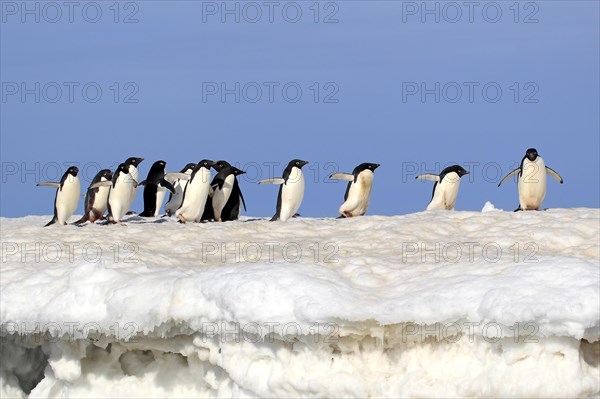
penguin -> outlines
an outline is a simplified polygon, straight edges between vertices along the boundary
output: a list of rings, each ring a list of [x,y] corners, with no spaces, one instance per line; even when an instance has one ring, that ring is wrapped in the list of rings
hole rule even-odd
[[[108,221],[111,223],[121,223],[121,218],[126,215],[129,208],[132,187],[137,188],[138,182],[131,177],[129,165],[128,167],[126,163],[121,163],[113,174],[111,182],[100,182],[90,185],[91,188],[106,186],[110,186],[110,190],[108,200]]]
[[[342,173],[334,173],[328,178],[348,181],[347,188],[344,197],[344,203],[339,207],[340,218],[345,218],[364,215],[368,209],[375,170],[380,166],[380,164],[368,163],[362,163],[353,170],[352,174]]]
[[[165,212],[166,216],[170,216],[174,214],[176,210],[180,207],[183,200],[183,196],[185,188],[189,180],[177,178],[173,180],[174,193],[170,193],[169,198],[165,206]],[[193,169],[196,165],[195,163],[189,163],[179,172],[191,176]]]
[[[73,214],[77,208],[80,195],[80,190],[81,186],[78,174],[79,171],[77,167],[71,165],[63,175],[59,183],[55,182],[48,182],[38,183],[37,186],[45,186],[57,188],[54,203],[54,215],[51,221],[43,227],[46,227],[58,222],[59,225],[66,225],[68,220]]]
[[[214,220],[218,222],[230,220],[226,218],[224,220],[222,212],[233,194],[234,186],[237,180],[236,177],[247,172],[230,165],[222,167],[213,180],[211,186],[214,191],[211,202],[212,204]],[[239,195],[237,199],[238,215],[239,213]]]
[[[77,220],[74,224],[81,224],[89,221],[92,223],[102,218],[108,207],[108,198],[110,190],[110,186],[106,186],[91,188],[92,185],[101,181],[108,182],[112,181],[112,172],[108,169],[101,169],[96,175],[90,184],[90,186],[87,191],[84,202],[85,211],[81,219]]]
[[[518,174],[519,207],[515,211],[539,210],[546,194],[546,173],[554,178],[561,184],[563,184],[563,179],[556,171],[545,165],[544,161],[535,148],[529,148],[523,158],[519,167],[512,171],[501,180],[498,187],[508,179]]]
[[[130,210],[137,193],[137,182],[139,182],[139,172],[137,168],[140,163],[144,160],[144,158],[134,157],[129,157],[125,162],[125,164],[128,169],[129,191],[130,193],[127,205],[126,215]],[[136,184],[132,184],[135,180]],[[134,214],[136,212],[130,212]]]
[[[275,214],[270,221],[280,220],[285,222],[290,218],[295,217],[298,210],[303,200],[305,185],[304,177],[301,168],[309,162],[298,159],[294,159],[288,163],[283,172],[283,177],[279,178],[273,178],[262,180],[258,184],[280,184]]]
[[[144,186],[143,199],[144,197],[144,210],[138,215],[142,217],[154,217],[158,216],[159,211],[162,205],[167,189],[173,194],[175,190],[172,184],[165,179],[166,174],[165,167],[167,162],[160,160],[153,164],[148,173],[147,179],[138,184]]]
[[[416,176],[416,179],[422,179],[431,180],[435,182],[432,193],[432,198],[426,209],[427,210],[443,209],[444,210],[454,210],[460,184],[461,178],[463,176],[470,173],[459,165],[454,165],[443,169],[439,175],[431,174],[425,174]]]
[[[245,211],[247,210],[244,198],[242,193],[236,176],[234,176],[233,188],[230,196],[221,213],[221,221],[230,221],[239,219],[240,209],[240,199]],[[208,197],[201,220],[215,220],[212,202],[212,198]],[[215,163],[213,167],[217,172],[226,167],[232,167],[227,161],[221,160]],[[211,186],[214,186],[216,180],[212,179]]]
[[[203,160],[196,164],[191,174],[190,179],[185,188],[184,194],[181,206],[175,213],[180,223],[186,223],[187,221],[200,222],[207,198],[211,192],[212,188],[210,184],[210,169],[215,163],[210,160]]]

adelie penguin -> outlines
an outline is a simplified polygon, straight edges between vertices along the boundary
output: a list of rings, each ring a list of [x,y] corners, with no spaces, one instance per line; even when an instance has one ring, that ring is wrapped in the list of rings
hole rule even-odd
[[[295,216],[300,207],[303,199],[305,187],[304,177],[301,168],[309,162],[298,159],[294,159],[288,163],[287,167],[283,170],[283,177],[266,179],[259,182],[259,184],[280,184],[275,214],[270,221],[280,220],[285,221]]]
[[[174,213],[181,223],[185,223],[189,221],[196,222],[200,222],[203,211],[208,197],[212,189],[210,183],[210,168],[213,166],[214,162],[210,160],[203,160],[196,164],[191,174],[190,179],[185,188],[184,195],[181,207]]]
[[[518,174],[519,207],[514,211],[539,210],[546,194],[546,174],[550,175],[562,184],[564,179],[555,171],[546,165],[544,161],[535,148],[529,148],[523,158],[519,167],[512,171],[499,182],[498,187],[508,179]]]
[[[101,181],[97,183],[90,185],[90,188],[103,187],[109,186],[110,190],[108,198],[108,222],[113,223],[121,223],[121,218],[128,213],[131,195],[131,186],[137,188],[138,182],[131,177],[129,170],[130,170],[126,163],[121,163],[113,174],[112,179],[110,182]]]
[[[60,225],[66,225],[68,220],[73,214],[77,208],[80,195],[80,180],[78,176],[79,171],[77,167],[71,165],[63,175],[60,182],[45,182],[37,184],[37,186],[47,186],[57,188],[54,203],[54,215],[51,221],[43,227],[46,227],[56,223]]]
[[[230,195],[221,212],[221,221],[230,221],[239,219],[240,209],[240,200],[244,208],[244,211],[246,211],[245,201],[238,183],[237,177],[234,173],[233,177],[229,177],[229,179],[233,178],[233,187]],[[209,196],[207,200],[201,220],[215,220],[215,216],[213,206],[213,198]],[[210,186],[214,187],[217,182],[217,177],[222,169],[232,167],[227,161],[219,160],[212,167],[217,171],[217,175],[213,179]]]
[[[340,218],[346,218],[364,215],[368,209],[369,205],[370,197],[374,176],[374,171],[381,165],[372,163],[362,163],[355,168],[351,174],[345,173],[334,173],[328,178],[348,181],[347,188],[344,197],[344,203],[339,207]]]
[[[146,179],[138,184],[144,187],[143,195],[144,201],[144,210],[138,215],[142,217],[156,217],[158,214],[164,200],[167,190],[174,194],[175,190],[172,184],[165,178],[167,174],[165,168],[167,162],[160,160],[154,163],[151,168]],[[180,174],[184,176],[176,176],[179,178],[189,178],[189,176],[184,174]]]
[[[103,182],[112,182],[112,172],[108,169],[102,169],[95,176],[87,190],[84,202],[85,209],[82,218],[75,222],[75,224],[81,224],[87,221],[94,223],[96,221],[101,219],[108,208],[108,199],[110,191],[110,185],[107,185],[98,187],[94,186],[96,183]]]
[[[126,213],[128,213],[135,198],[137,193],[137,183],[139,180],[139,172],[137,168],[140,163],[144,160],[144,158],[134,157],[129,157],[125,162],[125,166],[127,167],[129,175],[128,179],[129,185],[129,199],[127,205],[127,209]],[[136,182],[134,185],[133,182]]]
[[[234,194],[234,186],[237,181],[236,177],[247,172],[232,166],[224,166],[217,174],[213,180],[211,186],[214,191],[212,198],[213,217],[215,221],[220,222],[229,220],[230,212],[231,211],[223,212],[227,203]],[[239,214],[239,195],[237,200],[238,216]],[[237,195],[240,192],[238,187]]]
[[[183,200],[184,191],[189,179],[174,178],[176,179],[172,180],[175,191],[174,193],[170,193],[169,198],[165,206],[165,212],[166,216],[172,216],[181,205]],[[195,163],[189,163],[179,172],[187,175],[191,177],[191,174],[196,165]],[[165,179],[169,180],[168,175]]]
[[[431,180],[435,182],[433,189],[431,200],[426,209],[427,210],[434,210],[438,209],[447,210],[454,210],[460,185],[461,177],[470,173],[459,165],[453,165],[442,170],[442,171],[439,175],[431,174],[423,174],[415,177],[418,179]]]

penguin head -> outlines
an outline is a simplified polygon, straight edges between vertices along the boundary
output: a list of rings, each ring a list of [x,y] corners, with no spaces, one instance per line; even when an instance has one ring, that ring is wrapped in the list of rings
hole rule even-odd
[[[116,172],[115,175],[122,174],[127,174],[129,173],[129,169],[126,163],[120,163],[118,167]]]
[[[130,165],[137,167],[144,159],[145,158],[133,157],[129,157],[125,162],[128,168],[129,164]]]
[[[362,172],[362,171],[369,170],[373,173],[380,165],[381,164],[371,163],[363,163],[359,165],[354,169],[353,174],[356,175]]]
[[[532,162],[536,160],[538,156],[538,153],[536,149],[534,148],[529,148],[526,152],[526,157]]]
[[[72,166],[68,168],[67,171],[68,174],[74,176],[72,177],[76,177],[79,171],[79,170],[76,166]]]
[[[185,173],[190,170],[192,170],[196,167],[196,163],[189,163],[179,172],[181,173]]]
[[[100,178],[104,178],[107,180],[112,180],[112,171],[108,169],[104,169],[99,172],[99,174]]]
[[[162,160],[154,162],[150,168],[150,172],[147,173],[152,173],[152,171],[160,172],[162,169],[163,171],[165,170],[165,166],[167,166],[167,163],[161,159]]]
[[[247,172],[242,170],[241,170],[235,167],[232,167],[232,172],[234,175],[235,176],[242,175],[240,174],[244,174]]]
[[[465,170],[462,166],[458,165],[452,165],[452,166],[445,168],[440,174],[440,180],[444,178],[443,177],[449,173],[454,172],[459,176],[459,178],[465,175],[470,173],[469,171]]]
[[[214,166],[215,162],[210,160],[205,159],[197,163],[196,168],[198,170],[203,167],[210,170],[210,168]]]
[[[288,167],[296,167],[300,169],[305,165],[308,164],[308,161],[297,159],[293,159],[293,160],[289,162]]]
[[[224,160],[220,160],[216,162],[215,162],[213,166],[214,169],[218,172],[227,167],[231,167],[230,163]]]

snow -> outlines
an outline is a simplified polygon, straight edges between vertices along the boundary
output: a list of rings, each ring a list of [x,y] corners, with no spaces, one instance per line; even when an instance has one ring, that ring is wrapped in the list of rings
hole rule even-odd
[[[486,202],[481,212],[489,212],[498,211],[502,211],[502,209],[497,209],[490,201],[486,201]]]
[[[542,212],[503,212],[487,202],[481,212],[432,211],[394,217],[372,216],[342,220],[299,218],[281,224],[254,217],[226,223],[178,224],[175,220],[130,218],[123,226],[43,226],[51,217],[30,216],[16,219],[0,218],[2,254],[0,286],[0,317],[2,324],[1,397],[95,396],[174,397],[378,396],[401,397],[586,397],[600,394],[600,209],[553,209]]]

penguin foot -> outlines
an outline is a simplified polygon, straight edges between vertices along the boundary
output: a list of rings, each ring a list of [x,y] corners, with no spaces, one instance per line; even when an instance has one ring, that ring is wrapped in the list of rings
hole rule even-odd
[[[136,215],[138,214],[134,211],[129,211],[125,214],[128,215]]]

